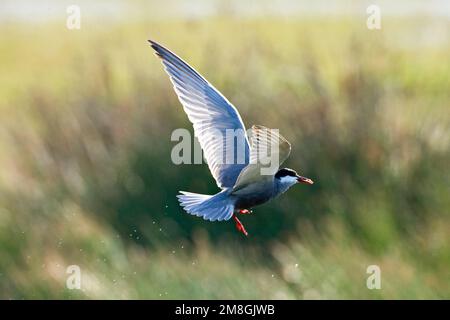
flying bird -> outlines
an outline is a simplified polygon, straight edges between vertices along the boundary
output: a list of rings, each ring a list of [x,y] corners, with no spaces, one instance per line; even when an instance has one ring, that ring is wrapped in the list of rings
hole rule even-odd
[[[264,203],[287,191],[290,187],[298,183],[313,184],[311,179],[301,176],[291,169],[278,167],[289,157],[291,149],[290,143],[276,131],[268,129],[262,126],[251,126],[251,139],[245,134],[245,127],[240,115],[235,107],[213,86],[206,79],[180,58],[169,50],[154,41],[149,40],[151,46],[162,61],[184,110],[193,126],[195,135],[198,139],[211,173],[221,191],[213,195],[207,195],[181,191],[177,198],[186,212],[210,221],[226,221],[233,218],[237,229],[247,236],[248,234],[244,226],[238,218],[237,214],[252,214],[250,208]],[[270,156],[276,156],[279,164],[274,168],[268,168],[259,159],[261,150],[270,150]],[[237,160],[239,143],[228,143],[236,137],[230,137],[226,134],[227,130],[232,130],[244,132],[244,136],[241,140],[241,158]],[[223,161],[224,157],[231,154],[234,161]],[[213,139],[213,134],[221,133],[222,139]],[[267,172],[262,173],[265,167]]]

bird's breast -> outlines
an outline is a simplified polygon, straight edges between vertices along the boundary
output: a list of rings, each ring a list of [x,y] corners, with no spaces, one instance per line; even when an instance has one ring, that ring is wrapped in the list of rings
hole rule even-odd
[[[252,184],[245,187],[245,188],[241,189],[232,195],[236,198],[235,207],[238,209],[247,209],[264,203],[270,200],[273,196],[274,191],[273,182],[271,181],[269,182]]]

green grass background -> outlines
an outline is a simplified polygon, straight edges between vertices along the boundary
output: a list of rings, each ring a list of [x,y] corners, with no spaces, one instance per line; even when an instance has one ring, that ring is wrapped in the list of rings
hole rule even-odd
[[[361,17],[263,17],[241,17],[230,14],[199,18],[141,19],[102,23],[85,18],[80,30],[66,30],[64,19],[39,23],[3,22],[0,46],[0,266],[0,297],[8,299],[52,298],[225,299],[437,299],[450,298],[450,199],[449,194],[450,90],[450,23],[447,18],[415,17],[386,17],[379,32],[366,29],[364,11]],[[170,159],[170,133],[177,128],[192,129],[159,62],[145,40],[149,38],[159,41],[188,61],[237,106],[247,126],[259,124],[279,129],[294,147],[286,165],[315,180],[313,187],[297,186],[277,200],[255,209],[254,214],[241,218],[251,236],[246,239],[236,231],[232,222],[212,223],[185,214],[175,200],[178,189],[211,194],[218,191],[206,165],[174,165]],[[66,267],[78,264],[82,273],[82,290],[66,289]],[[382,290],[368,290],[366,284],[368,265],[379,265],[382,277]]]

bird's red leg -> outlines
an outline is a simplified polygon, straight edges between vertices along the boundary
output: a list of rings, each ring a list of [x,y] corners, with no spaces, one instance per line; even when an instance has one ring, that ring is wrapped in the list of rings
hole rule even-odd
[[[248,236],[248,234],[246,230],[245,229],[245,228],[238,218],[233,213],[233,218],[236,224],[236,226],[237,230],[241,232],[246,236]]]
[[[240,209],[238,212],[241,214],[250,214],[253,212],[251,210],[245,209]]]

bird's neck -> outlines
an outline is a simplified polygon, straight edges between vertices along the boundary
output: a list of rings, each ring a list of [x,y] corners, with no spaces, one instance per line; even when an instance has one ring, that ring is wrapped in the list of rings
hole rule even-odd
[[[279,179],[275,179],[274,190],[274,196],[277,196],[287,191],[292,185],[293,184],[282,182]]]

